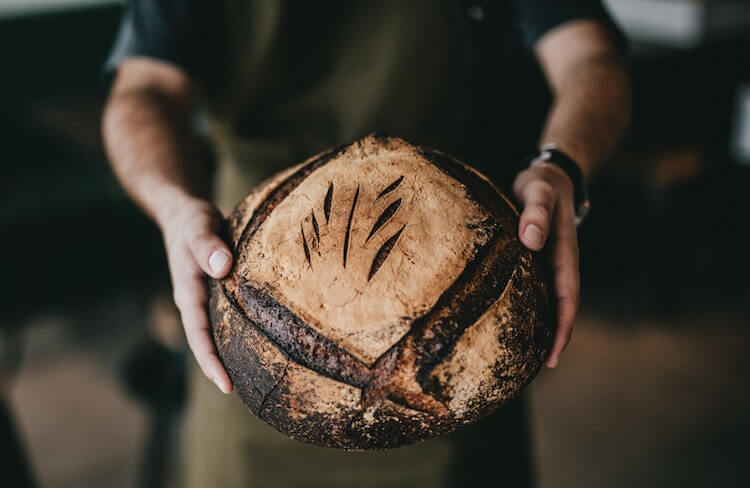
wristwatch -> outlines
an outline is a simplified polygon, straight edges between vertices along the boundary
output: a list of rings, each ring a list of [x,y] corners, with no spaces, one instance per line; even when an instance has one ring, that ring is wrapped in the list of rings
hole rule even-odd
[[[589,199],[587,186],[586,186],[583,175],[578,165],[573,159],[563,152],[553,143],[542,145],[538,154],[532,157],[530,161],[530,167],[542,163],[550,163],[555,165],[562,169],[568,176],[574,185],[574,195],[575,217],[576,225],[580,225],[589,213],[591,208],[591,203]]]

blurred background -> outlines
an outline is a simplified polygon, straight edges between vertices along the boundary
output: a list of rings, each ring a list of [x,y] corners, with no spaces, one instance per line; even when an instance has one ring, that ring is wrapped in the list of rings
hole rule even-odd
[[[539,487],[750,487],[750,364],[750,253],[750,1],[607,0],[608,7],[630,38],[634,88],[634,116],[631,134],[591,187],[594,210],[580,232],[584,300],[574,339],[557,370],[543,372],[530,388],[537,480]],[[153,328],[170,314],[170,289],[159,231],[126,199],[107,166],[97,126],[107,88],[100,71],[115,35],[121,10],[120,2],[104,0],[0,0],[1,99],[0,251],[3,257],[0,295],[0,486],[85,487],[180,486],[177,464],[184,382],[180,338]]]

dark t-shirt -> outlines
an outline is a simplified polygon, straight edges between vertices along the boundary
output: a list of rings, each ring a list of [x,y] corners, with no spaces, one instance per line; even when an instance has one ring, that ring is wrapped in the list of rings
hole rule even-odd
[[[281,0],[270,2],[243,0],[130,0],[126,6],[120,32],[106,67],[110,73],[125,59],[132,56],[153,57],[173,64],[190,74],[199,89],[201,102],[211,122],[213,141],[241,164],[266,164],[271,170],[297,162],[329,146],[345,143],[376,129],[449,152],[482,169],[498,182],[508,180],[508,170],[534,146],[550,98],[530,50],[543,34],[566,21],[595,18],[609,26],[619,43],[623,38],[597,0],[518,0],[469,2],[454,0],[369,1],[365,0],[300,2]]]

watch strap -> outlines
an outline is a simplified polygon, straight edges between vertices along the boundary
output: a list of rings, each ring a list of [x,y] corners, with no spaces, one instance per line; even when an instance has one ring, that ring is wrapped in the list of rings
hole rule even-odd
[[[572,158],[552,144],[547,144],[542,146],[538,154],[531,157],[527,164],[551,163],[557,166],[567,174],[573,184],[574,192],[574,199],[576,223],[580,224],[590,211],[590,202],[588,197],[588,193],[583,174],[579,166]]]

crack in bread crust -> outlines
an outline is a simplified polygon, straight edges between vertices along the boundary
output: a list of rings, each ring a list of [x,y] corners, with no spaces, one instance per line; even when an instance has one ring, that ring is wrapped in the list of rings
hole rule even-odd
[[[411,385],[406,390],[413,393],[418,389],[422,393],[431,371],[452,352],[455,345],[466,329],[472,326],[483,313],[500,297],[507,286],[516,266],[509,266],[502,258],[510,242],[502,240],[499,231],[478,253],[474,261],[468,265],[459,277],[441,296],[433,309],[414,321],[408,333],[396,344],[377,360],[373,367],[373,378],[363,395],[368,404],[382,398],[400,398],[399,386],[405,384]],[[431,400],[423,399],[427,404],[416,404],[418,409],[440,413],[430,406]]]
[[[282,352],[299,364],[338,381],[361,388],[368,384],[370,375],[369,368],[362,362],[343,348],[312,328],[302,319],[271,296],[268,292],[259,289],[242,279],[242,284],[238,290],[239,300],[229,297],[243,314],[247,321],[251,323],[279,347]]]

